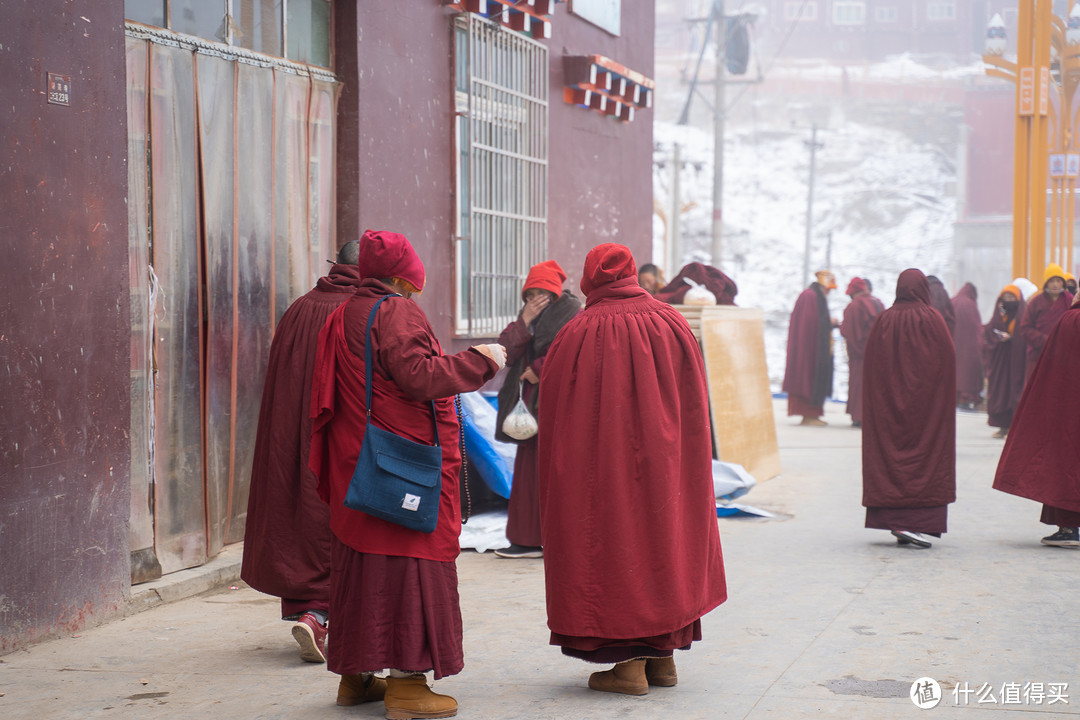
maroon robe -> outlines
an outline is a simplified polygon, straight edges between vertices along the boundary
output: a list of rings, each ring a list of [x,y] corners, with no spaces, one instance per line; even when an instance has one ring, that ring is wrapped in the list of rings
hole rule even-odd
[[[929,286],[925,277],[919,270],[907,269],[898,278],[895,304],[876,319],[866,346],[866,371],[864,375],[863,468],[863,504],[867,509],[867,527],[879,527],[871,523],[874,509],[919,509],[940,508],[955,501],[955,351],[942,316],[930,306]],[[945,532],[943,521],[941,527],[891,527],[886,529]]]
[[[946,324],[950,337],[954,337],[956,320],[954,307],[946,289],[940,279],[934,276],[927,277],[930,289],[930,305],[941,314]]]
[[[816,281],[799,295],[790,318],[785,375],[782,388],[788,395],[788,416],[801,415],[811,417],[819,417],[824,414],[824,401],[832,393],[833,366],[831,324],[824,287]]]
[[[1018,406],[999,461],[993,488],[1039,502],[1073,515],[1074,521],[1080,510],[1080,395],[1080,384],[1075,381],[1077,360],[1080,355],[1080,306],[1065,312],[1050,334],[1027,382]],[[1067,518],[1051,517],[1048,523],[1071,527],[1077,526]]]
[[[241,578],[256,590],[283,598],[283,616],[304,610],[328,608],[330,547],[329,509],[317,494],[317,478],[308,466],[312,425],[308,412],[318,333],[331,312],[351,297],[360,281],[356,265],[335,264],[327,276],[319,279],[315,288],[292,303],[279,320],[270,349],[253,456],[241,573]]]
[[[718,305],[735,305],[734,299],[738,291],[736,283],[729,277],[716,267],[695,262],[686,265],[674,279],[655,294],[656,299],[671,304],[682,304],[687,291],[693,287],[683,280],[689,278],[700,285],[704,285],[715,296]]]
[[[1025,341],[1027,357],[1025,377],[1029,378],[1051,331],[1057,322],[1072,305],[1073,296],[1064,289],[1055,299],[1045,291],[1037,293],[1028,300],[1025,311],[1020,322],[1019,331]]]
[[[848,402],[845,410],[852,418],[853,422],[861,422],[863,418],[862,401],[862,381],[864,366],[865,347],[872,326],[881,309],[873,297],[868,294],[864,281],[856,278],[847,291],[853,295],[851,301],[844,310],[840,331],[845,340],[848,355],[849,371]]]
[[[535,418],[539,416],[538,403],[539,387],[535,384],[521,381],[522,372],[530,368],[539,379],[549,346],[558,332],[581,308],[580,300],[567,290],[560,297],[546,308],[532,323],[532,328],[526,326],[520,317],[505,328],[498,341],[506,350],[506,375],[500,392],[495,434],[497,440],[516,443],[517,447],[508,510],[506,530],[507,539],[513,544],[529,547],[542,547],[542,534],[537,476],[537,458],[538,436],[519,441],[502,433],[502,423],[521,397]]]
[[[682,314],[639,288],[629,249],[605,243],[588,254],[581,287],[587,296],[586,308],[564,327],[549,350],[540,383],[539,473],[548,619],[552,644],[563,645],[564,653],[600,662],[616,662],[644,655],[668,655],[700,636],[700,618],[727,598],[713,494],[708,400],[701,350]],[[610,272],[609,254],[627,258],[621,272]]]
[[[1019,321],[1024,312],[1024,301],[1018,299],[1016,308],[1010,313],[1005,312],[1001,307],[1002,300],[1000,295],[990,321],[985,327],[984,334],[987,362],[987,409],[989,425],[1008,431],[1010,426],[1024,386],[1026,359],[1026,348],[1022,336],[1018,333]],[[1003,341],[999,333],[1009,334],[1009,339]]]
[[[975,286],[968,281],[951,301],[955,316],[955,325],[953,336],[956,354],[956,386],[959,402],[977,404],[981,399],[984,383],[984,375],[982,358],[983,346],[983,326],[977,304],[977,295]]]
[[[432,443],[431,403],[434,399],[443,462],[438,525],[432,534],[415,531],[345,507],[343,502],[360,450],[366,425],[364,349],[366,321],[375,302],[392,291],[378,280],[365,279],[351,299],[332,313],[320,333],[313,383],[311,411],[314,421],[310,463],[319,480],[319,495],[329,503],[334,562],[331,569],[331,611],[335,629],[327,653],[328,669],[340,674],[378,671],[388,667],[408,671],[433,670],[437,679],[462,669],[461,626],[454,561],[459,553],[460,514],[458,473],[460,468],[459,427],[452,395],[477,389],[496,373],[495,363],[473,349],[446,357],[422,310],[415,302],[391,296],[379,308],[371,332],[373,363],[371,419],[376,425],[417,442]]]

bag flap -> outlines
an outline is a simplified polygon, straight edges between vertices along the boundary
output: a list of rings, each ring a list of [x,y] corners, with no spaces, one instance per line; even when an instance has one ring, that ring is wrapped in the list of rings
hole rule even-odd
[[[407,480],[415,484],[427,487],[433,487],[439,484],[441,477],[441,450],[436,446],[431,446],[430,450],[435,450],[437,454],[429,454],[428,458],[421,457],[407,458],[392,455],[376,451],[375,461],[378,468],[386,472]],[[436,462],[432,463],[433,458]]]

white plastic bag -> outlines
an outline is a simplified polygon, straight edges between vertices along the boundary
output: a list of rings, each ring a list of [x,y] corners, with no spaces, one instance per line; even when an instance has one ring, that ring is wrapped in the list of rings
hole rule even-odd
[[[536,435],[538,431],[538,425],[536,420],[529,411],[519,393],[519,400],[503,422],[502,431],[508,436],[517,440],[526,440]]]
[[[683,303],[687,305],[697,305],[701,306],[717,304],[715,295],[704,286],[696,282],[689,278],[683,278],[685,282],[692,286],[684,295]]]

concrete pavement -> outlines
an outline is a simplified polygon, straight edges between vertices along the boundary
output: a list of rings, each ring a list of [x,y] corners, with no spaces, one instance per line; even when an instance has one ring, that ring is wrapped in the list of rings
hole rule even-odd
[[[752,718],[1080,718],[1080,618],[1075,608],[1080,551],[1043,547],[1038,539],[1052,530],[1038,523],[1038,505],[990,489],[1002,441],[991,439],[984,415],[958,414],[958,502],[951,507],[948,534],[928,550],[898,547],[889,533],[862,528],[859,430],[851,429],[840,404],[828,407],[829,428],[802,428],[784,416],[785,403],[775,404],[784,475],[755,487],[742,501],[781,514],[777,520],[720,520],[731,599],[703,620],[704,640],[687,653],[676,653],[680,683],[636,698],[588,691],[588,666],[547,645],[542,561],[498,559],[491,554],[464,553],[458,562],[465,631],[466,668],[460,675],[440,681],[435,688],[458,698],[461,718]],[[115,622],[0,657],[0,719],[123,718],[381,718],[381,703],[341,709],[334,704],[337,679],[322,666],[299,662],[288,624],[277,619],[278,601],[237,584],[237,548],[209,568],[135,589],[134,608],[149,608]],[[918,710],[907,695],[912,681],[932,677],[942,688],[943,700],[932,710]],[[174,599],[203,588],[202,595]]]

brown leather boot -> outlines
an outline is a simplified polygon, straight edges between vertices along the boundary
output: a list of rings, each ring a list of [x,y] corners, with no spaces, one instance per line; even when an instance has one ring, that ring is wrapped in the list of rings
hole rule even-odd
[[[611,670],[592,673],[589,679],[589,687],[594,690],[632,695],[644,695],[648,693],[648,684],[645,674],[645,659],[636,659],[616,664]]]
[[[364,676],[360,674],[341,675],[337,697],[337,706],[354,706],[362,703],[382,700],[386,691],[387,683],[385,679],[369,675],[366,682]]]
[[[385,717],[389,720],[412,720],[422,718],[445,718],[455,716],[458,708],[456,700],[452,697],[435,693],[427,686],[426,678],[422,673],[404,678],[387,677],[384,701],[386,709]]]
[[[673,657],[665,657],[661,658],[647,658],[645,665],[645,674],[648,684],[653,686],[670,687],[677,685],[677,675],[676,668]]]

